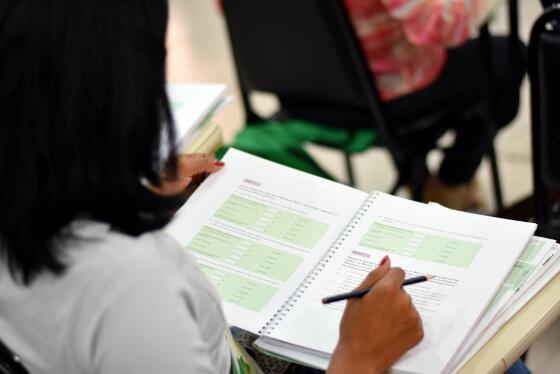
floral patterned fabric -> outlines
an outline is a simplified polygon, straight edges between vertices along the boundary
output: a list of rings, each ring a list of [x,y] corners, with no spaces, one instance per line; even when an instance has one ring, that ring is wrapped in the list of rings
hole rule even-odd
[[[475,24],[478,0],[344,0],[347,9],[368,61],[382,99],[391,100],[428,86],[438,77],[446,62],[447,48],[461,45],[468,39]]]

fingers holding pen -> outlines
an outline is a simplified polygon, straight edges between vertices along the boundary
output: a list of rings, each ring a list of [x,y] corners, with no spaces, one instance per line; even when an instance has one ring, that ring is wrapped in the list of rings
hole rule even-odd
[[[424,335],[420,316],[414,306],[411,297],[402,289],[405,273],[401,268],[390,268],[390,260],[387,258],[374,270],[369,274],[359,287],[371,288],[363,297],[348,299],[341,323],[339,341],[331,362],[329,372],[335,373],[358,372],[383,372],[393,365],[404,353],[421,341]]]
[[[361,289],[370,288],[374,286],[379,280],[385,276],[390,269],[391,265],[391,261],[388,256],[384,256],[380,262],[378,267],[370,272],[362,282],[356,289]]]

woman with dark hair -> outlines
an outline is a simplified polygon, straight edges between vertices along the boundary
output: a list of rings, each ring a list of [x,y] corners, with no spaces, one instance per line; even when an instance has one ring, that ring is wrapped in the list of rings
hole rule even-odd
[[[165,91],[165,38],[168,8],[166,0],[0,0],[0,211],[0,338],[21,357],[24,364],[33,373],[227,373],[231,366],[230,351],[223,333],[227,327],[216,291],[198,270],[194,259],[160,231],[187,197],[192,175],[217,171],[224,165],[210,156],[176,156],[162,154],[161,143],[174,144],[173,121]],[[391,268],[388,259],[360,285],[374,288],[365,298],[349,302],[342,322],[340,340],[332,361],[332,372],[380,372],[391,366],[398,358],[422,339],[422,325],[409,297],[401,288],[403,270]]]

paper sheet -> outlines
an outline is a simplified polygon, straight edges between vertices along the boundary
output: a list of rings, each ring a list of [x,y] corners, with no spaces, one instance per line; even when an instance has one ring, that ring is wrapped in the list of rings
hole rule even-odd
[[[407,275],[430,274],[435,276],[434,280],[406,288],[420,313],[424,323],[425,337],[422,343],[404,356],[394,367],[397,371],[436,373],[443,372],[453,356],[480,318],[534,232],[536,225],[459,212],[433,209],[422,204],[380,193],[367,212],[349,235],[340,249],[318,277],[274,330],[269,333],[272,338],[298,346],[312,348],[319,352],[329,353],[333,351],[338,339],[338,326],[345,303],[322,305],[320,301],[322,297],[350,290],[357,285],[385,254],[390,255],[393,266],[399,266],[407,271]]]
[[[289,297],[332,244],[367,198],[368,194],[339,184],[282,166],[233,149],[226,154],[223,160],[226,164],[223,170],[209,177],[178,213],[168,228],[169,233],[198,258],[202,270],[216,286],[223,300],[226,317],[230,323],[252,332],[258,332]]]
[[[204,123],[206,119],[220,109],[227,101],[227,87],[223,84],[210,84],[190,83],[188,84],[167,84],[167,91],[172,109],[176,127],[175,129],[177,142],[182,144],[178,148],[187,146],[197,130],[198,126]]]
[[[550,255],[555,241],[543,238],[533,237],[530,242],[517,261],[512,270],[494,297],[481,320],[468,338],[463,344],[460,350],[456,355],[455,361],[464,356],[473,346],[477,345],[482,335],[494,324],[497,317],[504,309],[504,308],[516,294],[522,294],[524,291],[524,286],[528,284],[530,280],[539,275],[541,268]]]
[[[464,366],[490,339],[534,297],[555,277],[560,273],[560,247],[556,244],[550,254],[549,260],[539,266],[541,267],[536,276],[530,281],[512,298],[498,315],[493,319],[491,323],[469,348],[467,352],[463,353],[454,365],[455,370]]]

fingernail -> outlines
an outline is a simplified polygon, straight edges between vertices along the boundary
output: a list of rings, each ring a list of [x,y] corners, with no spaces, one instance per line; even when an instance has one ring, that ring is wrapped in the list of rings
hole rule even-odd
[[[215,161],[214,164],[215,166],[222,167],[226,164],[225,163],[221,161]]]
[[[389,258],[387,255],[385,256],[384,256],[379,265],[380,266],[382,266],[387,263],[387,262]]]

